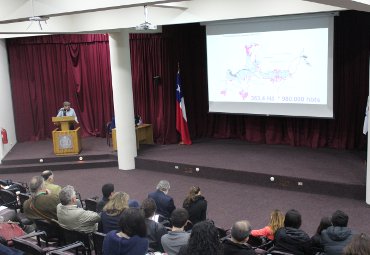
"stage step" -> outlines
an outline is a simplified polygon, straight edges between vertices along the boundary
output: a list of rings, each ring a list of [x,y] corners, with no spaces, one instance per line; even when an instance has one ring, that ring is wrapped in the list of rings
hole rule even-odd
[[[216,180],[237,183],[261,186],[271,188],[288,190],[320,194],[343,197],[361,200],[365,200],[366,186],[361,184],[354,184],[334,182],[309,179],[305,179],[288,176],[281,176],[275,175],[272,179],[270,174],[253,172],[241,171],[237,170],[202,166],[156,160],[148,159],[137,157],[135,160],[137,169],[149,170],[157,172],[162,172]]]
[[[112,155],[107,154],[105,155],[90,155],[86,156],[80,155],[64,157],[41,158],[43,160],[37,159],[9,160],[2,161],[2,163],[0,166],[0,173],[5,174],[5,173],[24,172],[41,172],[46,169],[53,170],[67,170],[82,169],[97,168],[114,167],[118,166],[117,157]],[[80,156],[82,159],[80,160]]]

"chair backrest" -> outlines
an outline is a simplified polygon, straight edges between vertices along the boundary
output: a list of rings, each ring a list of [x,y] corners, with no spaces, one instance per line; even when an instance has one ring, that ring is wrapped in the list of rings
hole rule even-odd
[[[93,240],[95,252],[96,255],[101,255],[103,254],[102,249],[103,251],[103,242],[106,235],[106,234],[99,232],[95,232],[91,235],[93,236]]]
[[[38,255],[46,255],[47,251],[42,248],[36,244],[28,240],[26,240],[18,238],[14,238],[13,240],[14,248],[15,248],[24,252],[27,254]]]
[[[49,249],[47,248],[42,248],[41,245],[39,238],[40,236],[44,236],[46,232],[32,232],[34,233],[27,234],[22,236],[16,237],[12,239],[14,247],[15,248],[17,249],[25,252],[25,254],[40,255],[46,255]],[[36,237],[37,241],[34,239],[32,239]]]
[[[89,198],[84,200],[85,204],[85,210],[87,210],[91,211],[96,212],[97,208],[97,204],[98,202],[96,200]]]
[[[85,247],[88,254],[91,254],[90,238],[90,234],[88,233],[84,233],[76,231],[66,229],[61,227],[66,244],[72,244],[79,241],[83,243]]]
[[[51,254],[49,255],[72,255],[70,254],[86,255],[86,250],[83,243],[81,242],[77,242],[61,247],[57,248],[49,253]],[[74,250],[74,252],[71,252],[71,250]]]
[[[23,212],[23,206],[24,202],[28,200],[31,197],[30,194],[26,193],[19,193],[18,195],[19,201],[21,212]]]
[[[48,246],[49,242],[54,243],[58,243],[56,244],[61,245],[65,243],[61,228],[60,227],[56,222],[51,222],[47,220],[43,219],[35,219],[34,222],[36,226],[36,231],[43,231],[47,234],[41,238],[44,240],[47,246]]]
[[[107,122],[106,127],[106,134],[109,134],[111,131],[112,122],[110,121],[111,122]]]
[[[3,204],[2,205],[7,207],[11,209],[15,209],[16,210],[20,208],[19,204],[18,203],[16,194],[10,191],[6,190],[0,190],[0,197],[3,202]]]

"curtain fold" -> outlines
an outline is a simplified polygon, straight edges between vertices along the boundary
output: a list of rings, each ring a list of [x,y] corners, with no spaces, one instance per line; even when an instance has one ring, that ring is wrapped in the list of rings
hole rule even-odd
[[[51,138],[51,131],[55,128],[50,118],[56,115],[58,110],[62,105],[64,101],[70,101],[77,114],[82,130],[82,135],[105,136],[105,123],[111,119],[113,114],[113,104],[108,35],[60,35],[56,36],[50,36],[10,39],[7,40],[9,63],[9,70],[11,79],[17,138],[19,142]]]

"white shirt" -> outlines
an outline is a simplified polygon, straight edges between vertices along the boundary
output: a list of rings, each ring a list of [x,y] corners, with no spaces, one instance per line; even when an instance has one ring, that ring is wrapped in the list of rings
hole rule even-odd
[[[75,112],[73,108],[71,108],[67,111],[65,111],[66,115],[64,115],[64,108],[61,108],[58,113],[57,116],[57,117],[70,116],[74,116],[75,118],[76,123],[78,123],[78,120]]]

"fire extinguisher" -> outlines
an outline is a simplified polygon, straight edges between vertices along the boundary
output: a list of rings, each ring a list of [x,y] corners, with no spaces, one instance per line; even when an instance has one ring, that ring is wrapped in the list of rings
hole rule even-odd
[[[4,144],[8,144],[8,139],[7,132],[3,127],[1,130],[2,143]]]

